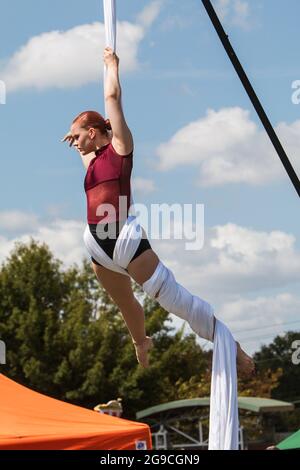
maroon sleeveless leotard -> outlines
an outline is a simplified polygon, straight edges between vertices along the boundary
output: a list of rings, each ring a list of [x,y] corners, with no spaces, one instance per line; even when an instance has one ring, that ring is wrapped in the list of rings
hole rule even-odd
[[[85,177],[84,186],[87,198],[87,219],[90,231],[96,241],[109,257],[113,259],[114,248],[120,231],[124,222],[127,218],[131,200],[130,180],[132,169],[133,152],[127,156],[120,156],[114,149],[110,143],[95,152],[96,156],[91,160]],[[116,227],[115,233],[116,237],[103,239],[97,235],[97,224],[99,230],[99,222],[105,233],[109,225]],[[150,244],[147,238],[143,238],[137,250],[132,259],[133,260],[145,251],[151,248]],[[114,210],[113,214],[105,211],[105,204],[110,204]],[[123,205],[119,204],[119,197],[123,195]],[[100,264],[92,258],[91,258],[95,264]]]
[[[121,220],[126,220],[131,201],[130,179],[132,170],[132,166],[133,152],[127,156],[120,156],[114,149],[111,142],[95,152],[96,156],[91,160],[85,177],[84,186],[87,198],[87,220],[89,224],[106,223],[115,222]],[[110,204],[114,209],[114,215],[111,213],[105,213],[101,208],[105,204]],[[119,202],[120,195],[127,199],[122,198],[125,203],[125,210],[121,212]]]

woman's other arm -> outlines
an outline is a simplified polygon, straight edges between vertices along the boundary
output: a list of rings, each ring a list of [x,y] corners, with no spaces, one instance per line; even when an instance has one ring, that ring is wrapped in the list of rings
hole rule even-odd
[[[81,157],[82,161],[83,164],[86,169],[88,169],[90,161],[95,157],[95,152],[92,152],[86,155],[84,155],[80,152],[78,151]]]
[[[91,160],[95,157],[95,152],[92,152],[86,155],[84,155],[78,150],[79,153],[81,157],[83,165],[84,165],[85,169],[88,169],[89,164]],[[65,141],[69,142],[69,145],[71,148],[74,142],[74,139],[70,130],[61,141],[61,142],[65,142]]]

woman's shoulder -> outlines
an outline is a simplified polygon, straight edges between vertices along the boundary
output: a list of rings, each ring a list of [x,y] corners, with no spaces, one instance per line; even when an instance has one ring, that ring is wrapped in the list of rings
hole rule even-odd
[[[129,151],[124,153],[122,152],[120,152],[120,150],[117,146],[113,139],[112,140],[109,145],[110,150],[116,155],[120,157],[125,158],[132,157],[133,155],[133,147],[129,153]]]

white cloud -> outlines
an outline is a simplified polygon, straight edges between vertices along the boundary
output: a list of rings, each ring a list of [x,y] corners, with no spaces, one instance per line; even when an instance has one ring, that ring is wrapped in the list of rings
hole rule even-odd
[[[222,304],[217,316],[228,325],[234,336],[249,353],[259,350],[262,344],[269,344],[275,336],[282,335],[289,330],[299,330],[300,326],[299,316],[300,310],[300,298],[288,293],[282,293],[272,297],[259,297],[252,299],[240,298],[234,301]]]
[[[52,218],[56,218],[63,217],[63,214],[67,212],[66,211],[68,208],[69,204],[64,202],[60,203],[47,205],[46,210],[46,214],[50,216]]]
[[[298,315],[300,327],[300,319],[299,315],[300,307],[300,299],[289,293],[284,293],[269,297],[262,296],[252,299],[240,298],[231,302],[224,303],[218,315],[232,327],[232,331],[244,338],[251,336],[250,331],[260,327],[263,328],[262,334],[269,334],[268,328],[281,327],[283,323],[288,324]]]
[[[166,33],[171,31],[174,30],[179,31],[177,30],[182,30],[187,29],[190,25],[191,27],[191,18],[187,18],[177,13],[178,14],[170,15],[164,19],[166,20],[161,23],[160,28],[160,30]]]
[[[35,214],[31,214],[17,210],[13,211],[0,211],[0,230],[15,231],[33,229],[38,226],[38,218]]]
[[[249,111],[237,107],[232,108],[224,108],[218,111],[209,109],[205,117],[190,123],[175,133],[168,142],[160,144],[156,151],[159,158],[159,169],[163,171],[171,169],[180,165],[192,165],[199,167],[199,184],[203,186],[214,186],[232,183],[245,183],[255,185],[260,185],[285,178],[285,172],[279,159],[269,139],[264,130],[260,130],[250,118]],[[300,173],[300,161],[296,159],[300,143],[300,120],[289,125],[281,122],[276,129],[280,138],[284,144],[287,152],[295,166]]]
[[[152,243],[155,250],[171,268],[178,277],[178,280],[194,292],[205,298],[211,299],[213,303],[219,304],[224,302],[224,297],[233,299],[234,297],[268,289],[281,289],[293,283],[299,282],[300,253],[295,246],[295,237],[282,231],[262,232],[229,223],[225,225],[214,227],[206,231],[206,237],[203,250],[197,251],[184,251],[184,241],[156,241]]]
[[[83,241],[83,233],[85,225],[84,223],[72,220],[55,219],[47,224],[40,224],[33,229],[25,231],[21,236],[11,239],[1,236],[0,239],[0,262],[5,261],[10,251],[14,249],[15,242],[29,243],[31,237],[48,245],[54,256],[63,261],[64,265],[68,267],[75,263],[79,265],[81,264],[82,260],[87,254]]]
[[[247,29],[251,27],[249,20],[250,14],[250,10],[249,3],[245,1],[239,0],[235,0],[233,7],[234,11],[234,15],[232,20],[233,24],[239,26],[244,29]]]
[[[91,24],[80,25],[65,31],[56,31],[46,32],[32,38],[15,53],[1,71],[1,76],[6,84],[8,92],[24,88],[33,87],[40,90],[52,87],[62,88],[77,87],[93,82],[97,82],[103,74],[103,62],[102,57],[104,45],[104,24],[97,22]],[[132,72],[139,67],[137,56],[139,45],[147,31],[159,12],[160,2],[154,1],[144,9],[140,15],[140,23],[135,24],[124,21],[118,23],[118,43],[117,52],[120,57],[120,66],[123,72]]]
[[[99,80],[102,76],[103,68],[102,53],[104,45],[104,25],[99,23],[78,26],[67,31],[52,31],[33,37],[13,55],[2,72],[8,91],[14,91],[21,88],[34,87],[41,90],[52,87],[63,88],[76,87]],[[137,66],[137,52],[138,44],[144,35],[141,26],[123,23],[119,25],[120,48],[119,53],[122,58],[122,66],[125,71],[133,71]]]
[[[133,178],[132,185],[134,191],[139,193],[148,194],[155,191],[156,189],[154,181],[152,180],[140,177]]]
[[[137,22],[143,26],[145,28],[149,28],[151,25],[155,20],[159,14],[163,4],[163,0],[154,0],[148,5],[146,5],[142,12],[138,15],[137,20]]]
[[[213,2],[216,11],[221,21],[224,21],[227,17],[229,13],[230,9],[230,4],[231,0],[216,0]]]
[[[215,9],[221,21],[224,21],[225,23],[234,25],[239,27],[245,30],[251,29],[252,25],[251,23],[249,2],[244,0],[215,0],[214,3]]]
[[[223,226],[217,226],[214,230],[215,234],[210,241],[210,247],[217,249],[217,266],[211,266],[210,273],[217,283],[219,278],[223,283],[223,289],[227,289],[232,290],[232,285],[235,285],[238,292],[244,291],[259,290],[272,287],[281,287],[293,282],[299,282],[300,253],[295,249],[295,236],[280,231],[264,232],[259,232],[248,228],[240,227],[234,224],[228,224]]]

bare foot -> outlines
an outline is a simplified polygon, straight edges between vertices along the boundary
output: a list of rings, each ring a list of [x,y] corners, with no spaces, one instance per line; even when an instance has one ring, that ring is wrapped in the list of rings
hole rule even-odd
[[[147,336],[146,336],[145,340],[141,343],[138,344],[134,342],[135,349],[138,362],[146,369],[149,365],[148,352],[153,346],[153,342],[151,338]]]
[[[253,359],[247,354],[243,350],[238,342],[237,343],[237,365],[238,375],[240,375],[244,377],[250,377],[250,376],[255,374],[255,365]]]

